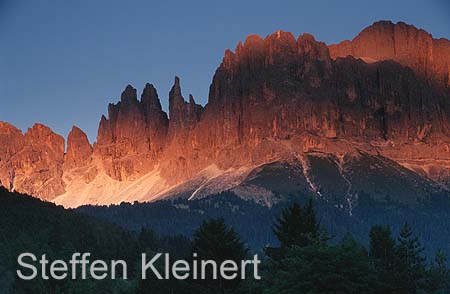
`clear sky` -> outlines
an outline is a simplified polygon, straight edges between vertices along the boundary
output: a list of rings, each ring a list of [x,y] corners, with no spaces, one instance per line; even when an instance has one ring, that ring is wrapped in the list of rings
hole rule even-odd
[[[157,88],[163,107],[167,110],[168,94],[175,75],[180,76],[183,93],[186,97],[190,92],[202,105],[207,102],[208,89],[215,69],[220,64],[225,48],[234,49],[239,40],[244,40],[247,35],[255,33],[265,36],[279,29],[292,32],[295,36],[308,31],[319,40],[330,43],[352,38],[365,27],[377,20],[384,19],[407,22],[431,32],[435,37],[450,38],[450,0],[388,0],[366,1],[361,0],[269,1],[264,0],[180,1],[161,0],[157,1],[93,0],[63,1],[53,0],[0,0],[0,120],[9,122],[24,130],[39,121],[65,137],[73,124],[86,131],[91,140],[95,140],[99,119],[107,110],[107,104],[118,100],[121,92],[127,84],[132,84],[140,92],[147,81],[153,83]]]

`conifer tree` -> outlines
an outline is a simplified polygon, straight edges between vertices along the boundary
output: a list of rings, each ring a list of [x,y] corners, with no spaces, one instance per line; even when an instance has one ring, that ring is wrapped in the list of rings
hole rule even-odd
[[[312,200],[309,200],[303,209],[299,204],[295,203],[289,208],[284,210],[281,216],[277,221],[274,232],[280,243],[280,247],[283,249],[293,246],[298,246],[303,247],[320,240],[321,236],[319,223],[317,221]]]
[[[194,232],[192,244],[192,253],[197,254],[197,258],[201,260],[215,260],[219,264],[226,260],[232,260],[239,264],[247,257],[247,249],[234,230],[234,229],[227,226],[222,219],[212,219],[204,221],[202,225]],[[194,293],[209,293],[213,294],[230,293],[236,293],[241,281],[240,279],[226,280],[219,277],[216,281],[207,275],[207,280],[199,281]]]
[[[434,263],[430,267],[427,273],[427,293],[450,293],[450,271],[447,267],[447,261],[446,257],[442,251],[438,251],[436,255]]]
[[[425,259],[422,255],[423,249],[417,237],[413,236],[411,227],[406,223],[401,227],[397,242],[395,258],[396,289],[396,293],[416,293],[418,289],[423,288],[425,275]]]
[[[370,244],[369,253],[371,257],[382,262],[384,266],[392,263],[395,252],[395,241],[392,237],[391,229],[387,226],[376,225],[371,228],[370,235]]]
[[[389,226],[374,225],[371,229],[369,236],[370,238],[369,251],[369,255],[373,261],[377,274],[378,279],[375,287],[378,293],[394,293],[395,285],[396,284],[395,277],[394,260],[395,256],[396,244],[391,232],[391,230]]]

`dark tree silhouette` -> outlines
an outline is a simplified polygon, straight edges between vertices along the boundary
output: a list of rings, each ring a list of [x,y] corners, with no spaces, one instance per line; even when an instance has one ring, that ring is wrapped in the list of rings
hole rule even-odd
[[[247,250],[243,243],[239,238],[234,229],[227,226],[222,219],[211,219],[203,222],[203,223],[195,232],[193,236],[192,247],[193,254],[197,254],[199,260],[214,260],[219,264],[226,260],[234,260],[239,266],[242,260],[246,259],[247,255]],[[196,293],[218,293],[236,293],[236,291],[240,285],[241,279],[228,280],[222,279],[219,274],[218,280],[209,279],[198,282],[199,287],[196,291]]]

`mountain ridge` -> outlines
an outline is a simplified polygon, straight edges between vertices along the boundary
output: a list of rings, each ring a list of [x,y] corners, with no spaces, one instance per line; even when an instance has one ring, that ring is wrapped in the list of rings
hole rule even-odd
[[[181,94],[180,78],[176,77],[169,95],[169,116],[163,110],[154,85],[146,84],[138,101],[136,89],[129,85],[125,88],[118,103],[108,105],[108,115],[101,118],[96,142],[91,145],[82,130],[74,126],[68,137],[66,153],[64,139],[39,123],[24,134],[9,124],[0,123],[0,150],[4,150],[0,163],[0,181],[3,186],[71,207],[86,204],[107,204],[125,201],[149,201],[192,191],[186,197],[198,197],[207,186],[214,193],[235,188],[243,195],[250,195],[251,191],[273,196],[273,191],[246,184],[249,175],[256,169],[278,162],[307,157],[310,152],[321,152],[340,159],[359,150],[374,157],[381,156],[396,162],[388,167],[395,169],[397,163],[428,180],[440,184],[445,191],[450,180],[450,107],[446,66],[450,69],[450,53],[444,58],[450,43],[433,39],[431,35],[405,23],[376,22],[351,41],[329,46],[306,33],[296,38],[291,34],[280,30],[264,38],[252,34],[233,51],[227,50],[211,84],[208,104],[203,107],[190,95],[188,101]],[[429,53],[411,57],[412,47],[422,48],[423,42],[439,57],[431,61]],[[398,48],[398,42],[406,42],[404,54],[379,55],[392,47],[386,36]],[[318,189],[304,171],[307,188],[316,194]],[[383,44],[374,53],[360,44]],[[425,41],[411,43],[410,38]],[[300,164],[303,172],[308,165]]]
[[[390,21],[378,21],[365,29],[352,40],[345,40],[338,44],[330,45],[330,53],[333,59],[350,55],[364,60],[368,62],[391,59],[414,70],[417,75],[427,80],[440,87],[449,89],[450,83],[450,64],[448,56],[450,56],[450,40],[443,38],[436,39],[430,33],[403,22],[394,23]]]

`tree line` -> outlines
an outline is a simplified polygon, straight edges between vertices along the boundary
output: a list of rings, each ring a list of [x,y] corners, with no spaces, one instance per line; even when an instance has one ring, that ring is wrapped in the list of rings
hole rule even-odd
[[[433,260],[428,260],[423,253],[424,247],[414,235],[414,228],[405,223],[398,234],[394,235],[388,226],[374,225],[368,233],[370,242],[367,248],[355,241],[349,233],[337,243],[318,221],[313,200],[303,205],[295,204],[283,210],[272,226],[278,242],[276,246],[268,246],[258,252],[252,252],[233,227],[226,224],[223,219],[211,218],[203,221],[190,238],[183,236],[163,236],[146,227],[133,233],[111,224],[29,197],[0,189],[0,222],[0,293],[143,293],[198,293],[203,294],[248,293],[252,294],[337,293],[450,293],[450,272],[444,254],[438,252]],[[50,257],[66,260],[74,252],[91,252],[95,258],[107,260],[112,259],[125,259],[131,268],[129,280],[110,280],[98,281],[90,280],[37,281],[24,282],[15,276],[17,254],[24,252],[47,253]],[[197,280],[159,280],[154,277],[146,280],[140,280],[140,255],[144,253],[169,252],[173,260],[180,259],[190,260],[195,252],[199,259],[213,259],[219,263],[225,260],[234,260],[238,262],[256,253],[262,258],[261,273],[262,279],[230,280],[217,279]]]

